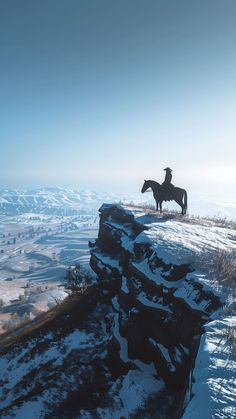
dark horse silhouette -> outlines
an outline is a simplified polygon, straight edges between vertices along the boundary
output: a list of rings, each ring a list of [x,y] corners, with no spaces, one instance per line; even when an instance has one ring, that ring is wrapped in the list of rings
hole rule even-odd
[[[187,206],[187,193],[185,190],[178,187],[174,187],[174,186],[169,190],[167,195],[166,191],[165,186],[161,185],[157,182],[152,180],[145,180],[141,191],[142,193],[146,192],[148,188],[151,188],[153,192],[153,196],[156,202],[156,209],[158,212],[158,204],[160,208],[160,212],[162,212],[162,203],[164,200],[167,201],[174,200],[177,204],[181,206],[182,210],[182,215],[186,214]]]

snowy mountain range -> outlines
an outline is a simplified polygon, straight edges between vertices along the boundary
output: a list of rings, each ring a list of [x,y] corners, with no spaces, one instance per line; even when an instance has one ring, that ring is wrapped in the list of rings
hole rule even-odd
[[[46,188],[34,189],[30,190],[10,189],[0,189],[0,214],[5,215],[14,215],[26,213],[42,213],[52,215],[73,215],[84,208],[96,208],[104,202],[117,202],[118,198],[115,194],[109,193],[99,193],[94,191],[58,188],[52,188],[48,187]]]
[[[76,215],[81,212],[96,211],[104,202],[109,203],[123,203],[146,204],[154,206],[155,202],[151,193],[142,194],[136,190],[134,194],[122,194],[107,192],[101,192],[85,189],[70,189],[58,187],[46,187],[42,188],[28,190],[26,189],[0,189],[0,215],[9,215],[11,216],[28,213],[33,213],[51,215]],[[236,202],[226,202],[207,199],[193,194],[189,194],[189,204],[188,213],[201,216],[220,217],[226,217],[232,219],[236,219]],[[179,207],[176,203],[166,202],[163,209],[167,208],[179,211]]]

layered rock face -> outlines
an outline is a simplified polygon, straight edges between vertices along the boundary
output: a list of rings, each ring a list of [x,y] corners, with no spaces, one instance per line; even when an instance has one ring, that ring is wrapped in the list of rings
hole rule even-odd
[[[111,300],[115,311],[113,334],[110,351],[117,352],[119,358],[125,363],[133,362],[137,365],[146,366],[165,381],[167,387],[181,396],[188,380],[191,365],[195,356],[203,326],[222,306],[220,299],[200,278],[191,267],[191,258],[194,248],[196,252],[201,249],[206,233],[203,226],[196,231],[196,226],[192,226],[166,216],[146,214],[140,210],[127,208],[117,205],[104,205],[100,208],[100,225],[98,237],[95,243],[91,245],[91,267],[96,272],[101,287]]]

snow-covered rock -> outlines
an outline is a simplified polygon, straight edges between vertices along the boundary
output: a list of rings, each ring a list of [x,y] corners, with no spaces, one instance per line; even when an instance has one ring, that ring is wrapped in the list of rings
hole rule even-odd
[[[202,271],[200,265],[195,272],[192,265],[193,255],[197,258],[204,251],[205,257],[212,258],[216,249],[236,250],[236,231],[229,228],[222,228],[213,223],[201,223],[201,220],[186,223],[178,216],[151,214],[141,209],[109,204],[104,204],[100,209],[100,226],[97,240],[91,247],[91,267],[97,274],[102,288],[115,299],[116,319],[114,323],[113,344],[118,349],[120,358],[127,364],[141,362],[148,368],[153,364],[157,375],[163,379],[169,389],[181,400],[186,390],[186,385],[198,348],[200,337],[204,331],[204,325],[216,318],[222,313],[224,299],[211,285],[206,273]]]

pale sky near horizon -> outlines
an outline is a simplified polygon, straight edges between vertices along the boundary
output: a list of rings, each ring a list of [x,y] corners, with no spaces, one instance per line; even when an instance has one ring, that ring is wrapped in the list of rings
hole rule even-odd
[[[170,166],[173,170],[173,183],[192,191],[208,193],[219,199],[235,199],[236,167],[235,163],[236,149],[236,2],[232,0],[113,0],[6,0],[0,0],[0,140],[1,144],[0,165],[0,187],[18,187],[61,186],[135,192],[139,191],[144,178],[162,181],[164,177],[163,167]]]

